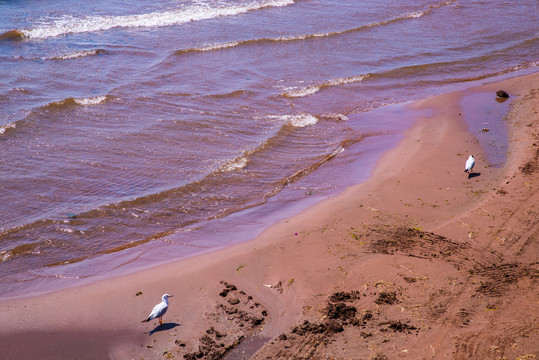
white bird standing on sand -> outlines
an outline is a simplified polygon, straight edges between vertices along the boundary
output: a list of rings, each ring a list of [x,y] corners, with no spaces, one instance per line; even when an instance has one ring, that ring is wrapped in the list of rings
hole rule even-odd
[[[471,174],[471,171],[473,168],[475,164],[475,160],[473,156],[474,155],[470,155],[466,162],[465,168],[464,172],[470,172]]]
[[[141,322],[148,322],[153,319],[158,318],[159,318],[160,325],[161,324],[163,324],[162,319],[163,316],[166,312],[168,308],[169,303],[168,302],[168,298],[173,296],[174,295],[165,294],[162,296],[162,300],[159,304],[155,305],[147,319],[146,319]]]

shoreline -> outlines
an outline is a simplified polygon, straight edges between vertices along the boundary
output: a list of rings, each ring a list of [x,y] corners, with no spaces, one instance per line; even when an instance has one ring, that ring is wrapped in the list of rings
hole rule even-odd
[[[323,168],[317,170],[316,179],[329,179],[324,191],[305,191],[296,195],[278,194],[264,204],[242,210],[230,216],[220,219],[209,228],[197,234],[190,231],[185,231],[191,239],[178,238],[173,234],[117,252],[99,254],[92,257],[57,266],[47,267],[35,271],[29,271],[29,277],[22,276],[0,285],[5,292],[0,294],[0,301],[19,298],[39,296],[65,289],[87,285],[95,282],[149,269],[195,256],[199,256],[254,239],[268,227],[293,216],[327,198],[336,196],[345,189],[363,182],[368,179],[375,165],[384,152],[396,146],[402,137],[405,130],[410,127],[417,112],[408,109],[409,103],[388,105],[367,113],[356,114],[355,122],[377,122],[379,128],[352,146],[346,147],[344,157],[340,155],[339,160],[326,163]],[[347,173],[347,179],[333,179],[336,173]],[[304,187],[300,180],[295,186],[300,189]],[[296,193],[301,190],[283,190]],[[399,120],[393,120],[399,113]],[[387,127],[393,131],[384,131]],[[206,238],[212,238],[206,243]],[[401,114],[407,115],[404,119]]]
[[[204,358],[210,358],[200,346],[222,343],[224,349],[254,334],[264,339],[246,351],[258,359],[282,357],[286,354],[297,354],[297,358],[346,358],[348,353],[360,359],[380,355],[390,358],[458,358],[537,353],[537,302],[530,299],[537,295],[537,222],[537,157],[533,154],[537,133],[537,89],[530,95],[539,78],[538,73],[473,87],[470,91],[497,91],[499,86],[510,93],[512,104],[507,116],[510,153],[502,168],[485,167],[484,152],[460,116],[464,90],[416,102],[415,107],[433,110],[432,116],[419,118],[396,148],[382,155],[369,179],[263,231],[255,240],[199,256],[118,277],[34,297],[1,301],[0,347],[6,350],[5,358],[59,358],[82,354],[87,358],[164,358],[182,358],[186,354],[202,351]],[[163,327],[139,323],[164,292],[174,294]],[[468,153],[477,154],[476,177],[469,179],[461,172]],[[351,316],[328,311],[343,303]],[[336,303],[330,299],[338,291],[348,294]],[[508,327],[510,319],[520,319],[519,326]],[[306,327],[293,332],[300,323]]]

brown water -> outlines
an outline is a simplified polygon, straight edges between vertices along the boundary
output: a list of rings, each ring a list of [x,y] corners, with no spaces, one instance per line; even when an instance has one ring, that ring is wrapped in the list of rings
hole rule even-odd
[[[64,0],[52,4],[32,1],[0,1],[0,297],[22,295],[81,283],[85,279],[96,279],[212,250],[255,237],[266,226],[350,185],[365,180],[379,155],[396,143],[415,115],[404,110],[405,102],[469,86],[472,82],[536,72],[539,55],[538,1],[372,1],[300,0],[162,1],[155,3],[132,1],[83,3]],[[501,150],[492,149],[492,164],[503,163],[503,126],[489,124]],[[485,115],[488,121],[499,122],[506,108],[502,104],[497,113]],[[478,94],[469,97],[464,107],[472,107]]]

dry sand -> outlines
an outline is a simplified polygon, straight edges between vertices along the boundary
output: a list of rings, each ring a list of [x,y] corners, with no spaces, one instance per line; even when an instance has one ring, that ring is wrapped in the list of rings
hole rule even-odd
[[[539,73],[468,89],[467,92],[505,90],[511,95],[512,107],[506,118],[509,134],[509,154],[504,168],[489,167],[480,145],[461,118],[461,91],[414,103],[415,107],[432,109],[431,117],[418,119],[398,147],[383,156],[370,179],[264,231],[256,240],[219,251],[124,276],[35,297],[0,302],[0,359],[221,359],[272,359],[539,359],[539,176]],[[158,322],[140,323],[165,292],[175,295],[161,327]],[[471,152],[476,156],[475,176],[469,178],[463,173],[465,160]]]

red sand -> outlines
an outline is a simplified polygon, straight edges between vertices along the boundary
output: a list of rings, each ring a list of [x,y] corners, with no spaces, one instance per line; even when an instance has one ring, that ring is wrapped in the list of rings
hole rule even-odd
[[[539,73],[476,87],[466,91],[508,91],[514,104],[506,119],[510,136],[508,160],[504,168],[489,168],[481,148],[460,117],[461,91],[414,103],[415,107],[433,109],[433,117],[419,119],[398,147],[383,156],[370,179],[266,230],[259,238],[227,249],[116,278],[40,296],[0,302],[0,359],[135,359],[188,358],[221,359],[225,350],[240,344],[227,358],[267,359],[535,359],[539,352],[539,258],[539,181],[539,135],[538,96]],[[140,323],[164,293],[173,294],[163,327],[158,322]],[[463,171],[466,158],[471,152],[476,158],[476,176],[469,179]]]

